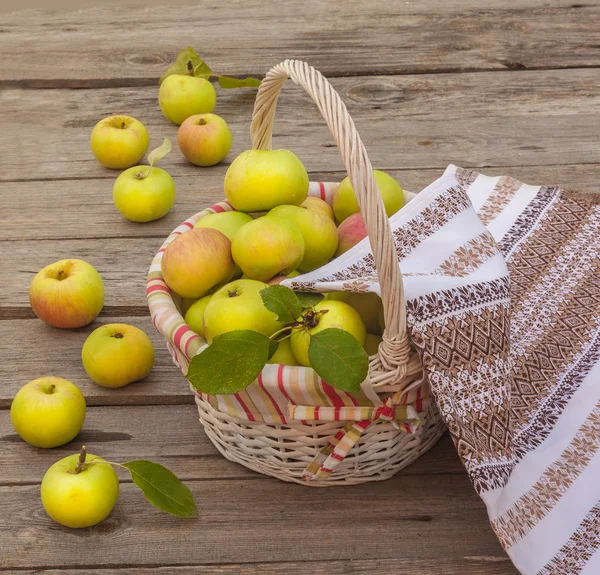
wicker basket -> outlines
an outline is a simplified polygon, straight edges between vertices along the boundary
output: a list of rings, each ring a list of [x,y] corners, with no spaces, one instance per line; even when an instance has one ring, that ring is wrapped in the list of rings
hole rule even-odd
[[[419,357],[411,348],[407,331],[403,287],[390,227],[364,146],[342,101],[327,80],[317,71],[304,62],[287,60],[270,70],[258,90],[251,127],[253,149],[270,149],[275,106],[281,89],[288,77],[311,96],[326,121],[339,148],[358,200],[368,233],[378,273],[386,327],[378,353],[370,358],[369,375],[358,395],[334,390],[319,378],[311,368],[267,365],[260,377],[243,392],[234,396],[209,396],[194,391],[202,425],[210,439],[226,458],[256,471],[288,481],[319,486],[360,483],[388,478],[433,446],[445,429],[422,375]],[[191,358],[204,349],[206,342],[187,327],[181,315],[181,302],[166,286],[160,271],[162,255],[168,244],[179,235],[189,230],[204,215],[233,209],[225,201],[193,216],[173,231],[152,261],[147,286],[148,301],[155,326],[163,334],[175,362],[185,375]],[[335,185],[312,183],[310,193],[330,200]]]

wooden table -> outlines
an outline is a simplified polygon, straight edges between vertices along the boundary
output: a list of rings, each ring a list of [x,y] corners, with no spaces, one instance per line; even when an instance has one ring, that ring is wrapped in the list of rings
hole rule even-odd
[[[191,395],[149,320],[143,285],[150,259],[168,232],[185,218],[222,197],[222,180],[229,161],[248,146],[253,90],[218,91],[217,113],[226,118],[234,136],[234,147],[223,165],[206,169],[191,167],[176,148],[162,164],[176,179],[178,201],[168,217],[141,226],[122,219],[112,204],[111,189],[117,173],[103,169],[91,155],[87,139],[95,122],[113,113],[133,114],[148,127],[153,148],[166,136],[176,141],[176,128],[163,118],[157,104],[157,78],[180,49],[192,44],[216,71],[239,76],[262,74],[285,57],[306,59],[329,77],[349,107],[375,166],[391,172],[407,189],[418,190],[437,177],[449,162],[495,174],[509,174],[530,183],[556,184],[593,192],[600,177],[599,121],[600,117],[600,3],[518,0],[460,0],[404,2],[236,0],[173,8],[109,6],[68,11],[20,11],[0,14],[0,181],[1,255],[0,304],[0,572],[89,574],[296,573],[480,574],[505,575],[516,573],[493,535],[483,505],[470,484],[448,438],[395,478],[379,484],[324,490],[285,484],[256,474],[223,459],[201,431]],[[192,489],[201,512],[198,520],[174,519],[150,507],[123,474],[121,497],[112,515],[96,528],[78,531],[62,528],[44,515],[39,496],[39,481],[52,462],[77,450],[85,442],[91,452],[119,461],[147,457],[172,468]],[[89,406],[83,433],[71,444],[55,450],[35,450],[20,440],[10,426],[9,407],[13,395],[25,382],[48,373],[68,378],[83,390]],[[81,257],[97,267],[106,282],[106,306],[96,322],[83,330],[56,331],[34,318],[27,301],[28,282],[41,267],[64,257]],[[152,337],[158,355],[155,369],[146,380],[115,392],[96,386],[84,374],[79,353],[86,335],[99,324],[118,321],[140,326]],[[285,86],[279,105],[275,144],[297,152],[315,179],[340,179],[344,176],[339,155],[313,104],[297,87]]]

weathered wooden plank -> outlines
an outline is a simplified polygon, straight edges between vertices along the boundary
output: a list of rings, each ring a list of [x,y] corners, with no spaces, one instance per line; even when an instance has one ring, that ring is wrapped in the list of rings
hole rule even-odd
[[[375,166],[394,169],[443,167],[450,162],[472,166],[544,165],[600,162],[595,128],[600,110],[600,93],[596,70],[560,70],[502,74],[490,73],[379,77],[336,78],[333,83],[347,103]],[[177,127],[163,119],[157,104],[157,88],[153,87],[86,90],[5,90],[0,93],[0,121],[4,135],[0,147],[4,166],[0,180],[104,178],[112,182],[119,172],[104,169],[95,161],[89,149],[89,134],[99,118],[116,113],[129,113],[143,121],[151,133],[151,146],[159,145],[164,136],[176,140]],[[294,149],[310,171],[343,170],[339,154],[325,125],[314,105],[298,87],[286,86],[280,100],[275,128],[275,146]],[[214,173],[222,177],[227,166],[238,153],[249,147],[249,125],[255,91],[220,91],[217,112],[229,121],[235,143],[223,165],[208,169],[196,168],[186,161],[177,148],[160,164],[173,175],[197,176],[199,189]],[[111,186],[108,181],[102,200],[109,201]],[[71,188],[84,185],[74,181]],[[62,200],[69,206],[66,192]]]
[[[134,567],[121,567],[109,570],[116,575],[199,575],[291,575],[407,575],[441,575],[483,575],[515,575],[517,572],[508,557],[495,555],[457,558],[423,558],[405,557],[393,559],[354,559],[342,561],[312,561],[244,564],[196,565],[182,567],[172,566],[138,568]],[[106,575],[107,569],[51,569],[42,571],[47,575]],[[40,570],[20,570],[13,575],[40,575]]]
[[[0,410],[0,485],[29,484],[39,483],[46,470],[58,459],[79,451],[81,445],[85,444],[90,452],[116,462],[122,462],[134,459],[149,459],[166,466],[183,479],[213,480],[244,477],[252,479],[259,479],[264,477],[224,458],[211,443],[200,425],[195,405],[181,406],[161,406],[88,407],[84,428],[75,440],[63,447],[47,450],[33,448],[21,440],[12,429],[9,410]],[[457,455],[449,436],[445,435],[432,449],[403,471],[403,475],[434,475],[465,474],[464,468]]]
[[[223,199],[222,183],[224,174],[221,169],[203,173],[201,179],[193,175],[194,169],[190,168],[176,178],[177,200],[171,212],[162,219],[144,224],[138,224],[125,220],[114,207],[111,192],[112,182],[105,179],[92,179],[79,182],[60,180],[16,182],[4,183],[0,195],[0,210],[4,220],[0,229],[0,240],[33,240],[91,238],[123,238],[146,237],[148,245],[155,247],[180,223],[196,212]],[[557,185],[586,192],[600,192],[600,164],[566,165],[552,166],[509,166],[477,169],[489,175],[509,174],[519,180],[534,184]],[[415,170],[386,170],[392,175],[408,190],[417,191],[422,189],[442,174],[442,168]],[[312,180],[339,181],[345,176],[345,172],[312,172]],[[59,219],[56,214],[56,206],[61,206]]]
[[[82,9],[75,12],[21,11],[3,16],[0,50],[0,66],[4,82],[17,82],[32,86],[65,85],[78,86],[127,85],[154,81],[182,47],[192,44],[216,70],[231,74],[264,73],[273,65],[288,57],[308,60],[327,74],[399,73],[433,71],[598,66],[600,58],[596,47],[600,13],[597,3],[545,2],[527,6],[523,1],[502,6],[498,1],[486,8],[455,2],[444,8],[439,2],[385,3],[366,3],[356,0],[344,2],[309,0],[300,4],[291,0],[279,1],[276,12],[271,5],[257,0],[213,4],[205,1],[192,10],[185,7],[119,7],[118,17],[112,7]]]
[[[107,568],[123,565],[145,566],[269,562],[300,562],[309,557],[314,561],[322,560],[426,558],[430,561],[460,559],[466,557],[502,557],[502,551],[489,526],[483,504],[464,475],[432,476],[398,476],[388,481],[332,490],[308,488],[272,480],[249,481],[241,480],[187,481],[199,506],[199,520],[183,520],[165,515],[149,505],[131,483],[122,485],[120,499],[111,516],[97,528],[80,531],[61,528],[46,517],[40,502],[38,486],[0,487],[3,512],[0,516],[0,565],[6,568],[31,568],[41,566],[61,566],[68,567],[100,565]]]

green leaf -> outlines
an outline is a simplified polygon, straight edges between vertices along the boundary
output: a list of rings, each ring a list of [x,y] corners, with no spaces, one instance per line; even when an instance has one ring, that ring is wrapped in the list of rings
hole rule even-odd
[[[235,330],[215,337],[211,345],[206,348],[203,352],[193,357],[186,377],[195,388],[203,393],[223,395],[236,393],[244,389],[256,379],[270,357],[276,350],[272,350],[273,342],[263,334],[249,330]]]
[[[270,341],[269,346],[269,350],[268,359],[270,359],[274,355],[277,350],[279,346],[279,342],[274,340],[268,340]]]
[[[260,293],[265,307],[277,315],[279,320],[285,324],[293,322],[299,317],[302,312],[302,305],[296,294],[290,289],[284,286],[278,285],[274,285],[263,289]]]
[[[189,74],[188,66],[188,62],[191,62],[194,76],[207,79],[211,74],[211,70],[208,66],[196,53],[192,47],[189,47],[179,53],[174,63],[170,66],[159,80],[159,85],[167,77],[174,74],[180,74],[184,75]]]
[[[168,138],[164,138],[163,142],[161,146],[151,151],[148,156],[148,161],[151,167],[152,167],[171,151],[171,142]]]
[[[143,492],[149,502],[158,508],[166,512],[179,517],[189,518],[197,516],[197,508],[192,493],[171,471],[160,465],[146,460],[135,460],[119,465],[129,470],[133,481]]]
[[[311,336],[308,352],[309,363],[321,378],[334,387],[349,392],[360,392],[360,384],[367,378],[368,368],[368,355],[357,339],[348,332],[337,328],[328,328]]]
[[[221,87],[225,89],[242,88],[257,88],[261,85],[261,80],[253,77],[247,77],[243,79],[239,79],[225,76],[218,76],[218,83]]]
[[[296,294],[301,303],[303,309],[311,308],[319,302],[324,299],[324,295],[320,293],[300,293],[296,292]]]

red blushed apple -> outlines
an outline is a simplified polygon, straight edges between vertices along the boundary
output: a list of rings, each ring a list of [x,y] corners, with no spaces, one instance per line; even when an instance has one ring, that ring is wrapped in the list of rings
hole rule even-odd
[[[230,150],[232,142],[232,135],[226,122],[218,115],[209,113],[190,116],[181,125],[178,131],[178,144],[183,155],[192,163],[199,166],[212,166],[222,161]]]
[[[335,257],[339,256],[351,248],[358,243],[368,235],[363,219],[360,213],[356,213],[346,218],[340,225],[338,229],[339,242]]]
[[[49,325],[60,328],[77,328],[82,327],[92,322],[102,309],[104,300],[104,289],[102,279],[94,267],[84,261],[76,259],[68,259],[59,261],[44,268],[33,279],[29,289],[29,296],[30,304],[36,316]]]

